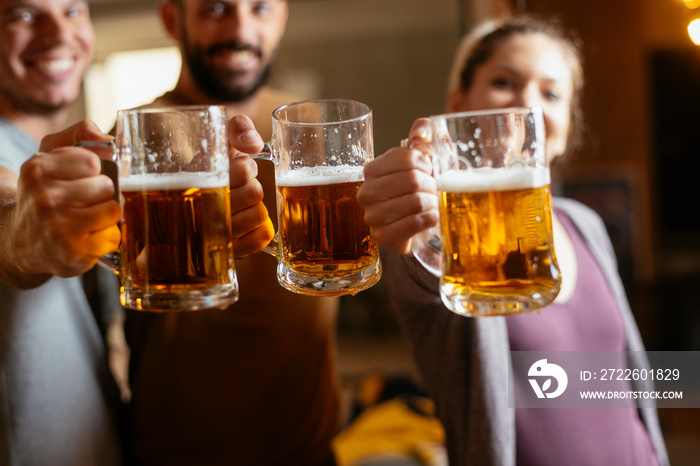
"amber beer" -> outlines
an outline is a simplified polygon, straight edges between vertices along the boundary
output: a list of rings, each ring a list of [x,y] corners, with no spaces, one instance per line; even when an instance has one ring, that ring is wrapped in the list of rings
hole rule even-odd
[[[237,288],[233,262],[233,251],[231,233],[230,199],[228,181],[224,176],[213,177],[205,173],[182,173],[135,175],[121,179],[121,190],[124,197],[122,230],[121,261],[121,272],[134,290],[156,294],[160,292],[173,294],[229,287]]]
[[[501,169],[479,168],[470,170],[448,172],[438,179],[438,189],[441,197],[440,212],[443,241],[443,276],[441,280],[441,292],[443,299],[464,306],[464,313],[478,315],[517,313],[547,304],[552,301],[558,292],[561,280],[552,241],[551,195],[548,168],[525,168]],[[480,303],[491,303],[481,308]]]
[[[356,194],[363,182],[362,167],[309,167],[291,172],[286,176],[277,177],[280,207],[280,235],[282,240],[283,258],[288,267],[298,273],[323,279],[344,276],[352,272],[360,271],[376,263],[378,258],[378,247],[369,228],[364,221],[364,210],[356,200]]]

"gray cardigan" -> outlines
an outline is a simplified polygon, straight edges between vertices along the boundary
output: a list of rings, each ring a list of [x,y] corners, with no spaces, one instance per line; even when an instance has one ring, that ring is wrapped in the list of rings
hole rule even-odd
[[[415,259],[382,249],[382,259],[385,269],[385,275],[402,325],[410,342],[424,385],[436,403],[437,415],[444,425],[450,465],[458,466],[475,464],[506,466],[515,465],[515,411],[509,408],[508,391],[504,388],[512,370],[506,322],[504,317],[466,318],[446,311],[438,293],[438,279],[426,271]],[[644,347],[627,300],[617,269],[617,265],[611,243],[601,219],[594,211],[580,203],[569,199],[554,198],[554,206],[566,215],[580,232],[593,255],[600,264],[621,311],[625,331],[630,368],[648,368],[649,364],[643,352]],[[640,413],[661,466],[669,463],[655,408],[640,408]],[[634,390],[651,390],[650,382],[638,381],[633,383]]]

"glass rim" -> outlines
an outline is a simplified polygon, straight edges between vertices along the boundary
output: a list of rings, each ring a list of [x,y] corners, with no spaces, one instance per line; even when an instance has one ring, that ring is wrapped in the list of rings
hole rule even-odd
[[[342,98],[321,98],[319,99],[309,99],[293,102],[280,106],[272,112],[272,116],[273,120],[282,124],[286,124],[300,126],[329,126],[350,123],[356,121],[366,120],[372,116],[373,111],[367,104],[352,99]],[[361,113],[357,116],[340,119],[334,121],[322,122],[311,122],[295,121],[285,118],[281,118],[280,115],[283,111],[297,106],[309,104],[319,104],[321,103],[348,103],[356,106],[361,109]]]
[[[210,111],[215,110],[226,116],[226,108],[222,105],[214,105],[198,104],[196,105],[183,105],[134,107],[125,109],[121,109],[117,111],[118,116],[129,114],[145,114],[168,113],[177,113]]]
[[[533,107],[508,107],[492,109],[476,110],[449,113],[437,114],[429,116],[429,120],[433,121],[437,120],[456,119],[485,116],[516,114],[522,115],[531,114],[543,114],[543,109],[538,106]]]

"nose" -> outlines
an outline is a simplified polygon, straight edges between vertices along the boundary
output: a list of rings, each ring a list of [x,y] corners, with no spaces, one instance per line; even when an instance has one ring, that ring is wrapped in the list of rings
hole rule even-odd
[[[529,85],[525,86],[516,94],[513,102],[514,106],[523,107],[531,107],[542,106],[543,102],[542,96],[539,87],[534,84]]]
[[[237,41],[243,43],[248,43],[252,42],[254,34],[254,17],[247,2],[237,2],[228,19],[230,28],[229,30],[233,38]]]
[[[59,14],[44,14],[38,23],[38,28],[39,32],[38,36],[42,38],[43,43],[51,45],[59,44],[68,41],[73,32],[70,21],[70,18],[67,18]]]

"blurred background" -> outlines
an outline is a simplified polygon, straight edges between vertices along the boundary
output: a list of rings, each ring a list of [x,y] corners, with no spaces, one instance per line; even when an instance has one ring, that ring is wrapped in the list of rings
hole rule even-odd
[[[271,84],[305,97],[348,97],[371,105],[375,119],[375,153],[380,154],[404,137],[415,118],[443,112],[447,75],[460,35],[480,20],[512,10],[555,16],[579,33],[584,43],[586,85],[583,105],[587,126],[584,147],[558,165],[556,192],[581,200],[602,214],[612,238],[632,306],[648,350],[700,350],[700,301],[693,295],[700,283],[700,173],[700,48],[690,39],[689,24],[700,16],[700,0],[588,0],[581,2],[554,0],[289,0],[290,15]],[[156,17],[158,0],[89,0],[98,40],[95,61],[84,84],[84,97],[73,110],[73,119],[91,118],[106,132],[112,127],[117,109],[144,104],[174,85],[179,70],[179,57]],[[344,301],[339,323],[339,353],[342,374],[347,384],[372,370],[413,373],[413,367],[397,324],[385,301],[382,285]],[[692,408],[660,411],[673,464],[699,464],[700,418]]]

